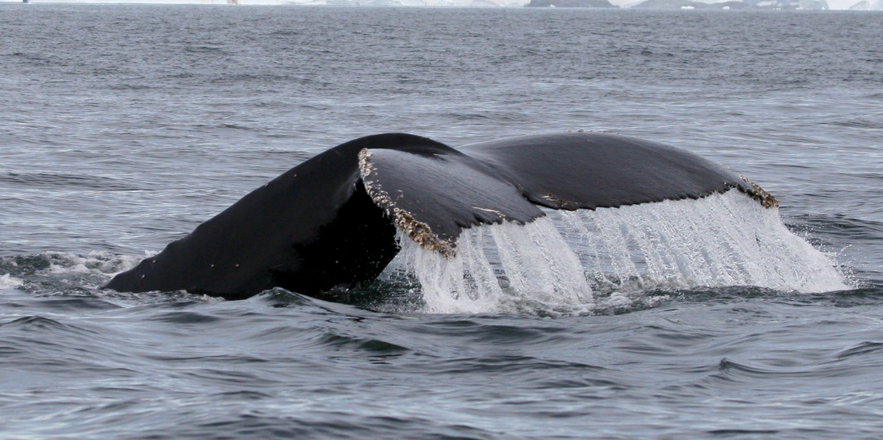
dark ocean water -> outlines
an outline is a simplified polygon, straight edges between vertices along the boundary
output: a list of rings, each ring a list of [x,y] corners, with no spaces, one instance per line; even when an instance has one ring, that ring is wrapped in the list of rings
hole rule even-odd
[[[876,438],[883,429],[883,84],[883,17],[880,13],[597,10],[421,9],[0,4],[0,438],[60,438]],[[240,302],[179,293],[123,294],[99,289],[112,275],[185,234],[250,191],[318,152],[359,136],[395,131],[425,135],[454,146],[501,137],[581,129],[609,131],[675,144],[733,168],[777,196],[786,225],[834,258],[851,289],[809,294],[753,287],[698,288],[678,285],[630,293],[624,302],[598,291],[600,307],[577,313],[427,313],[395,306],[396,294],[372,287],[391,304],[338,304],[277,289]]]

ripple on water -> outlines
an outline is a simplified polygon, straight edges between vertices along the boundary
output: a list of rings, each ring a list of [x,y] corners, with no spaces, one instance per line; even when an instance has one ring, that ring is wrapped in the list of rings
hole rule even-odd
[[[0,2],[0,138],[0,400],[1,438],[405,438],[422,439],[671,438],[876,439],[883,430],[881,364],[883,271],[879,158],[880,75],[878,14],[718,13],[672,11],[397,8],[207,8],[196,5],[25,5]],[[521,298],[497,308],[429,308],[419,287],[397,278],[328,293],[331,303],[276,289],[245,301],[223,301],[177,292],[129,294],[99,290],[110,277],[189,231],[252,189],[332,145],[381,131],[407,131],[455,144],[577,128],[611,130],[682,146],[751,176],[780,197],[787,220],[867,281],[856,290],[800,294],[762,282],[767,288],[652,282],[711,273],[690,245],[751,227],[712,228],[705,234],[672,233],[674,254],[697,258],[678,268],[672,259],[651,258],[661,277],[652,278],[608,254],[590,275],[593,307],[580,309]],[[617,232],[626,248],[658,238],[652,224],[691,229],[677,208],[626,212],[649,221],[638,225],[607,214],[572,217],[571,237],[613,247]],[[564,281],[547,272],[537,290],[552,298]],[[503,297],[520,281],[495,271]],[[704,220],[719,227],[740,216],[725,213]],[[596,227],[604,232],[588,238],[577,223]]]

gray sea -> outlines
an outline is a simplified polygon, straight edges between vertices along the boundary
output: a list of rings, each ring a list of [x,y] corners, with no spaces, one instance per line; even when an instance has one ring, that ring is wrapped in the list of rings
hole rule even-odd
[[[883,14],[838,12],[475,9],[17,4],[0,4],[0,439],[70,438],[159,439],[325,438],[504,439],[879,438],[883,427]],[[325,301],[278,289],[238,302],[178,292],[119,293],[99,288],[112,276],[184,235],[253,189],[327,148],[370,133],[408,132],[456,146],[510,136],[581,130],[626,134],[680,146],[746,175],[777,197],[784,225],[831,260],[845,288],[809,290],[745,285],[710,287],[676,282],[643,289],[595,289],[596,307],[552,312],[540,306],[466,312],[400,306],[421,295],[419,286],[373,285],[365,289],[378,300]]]

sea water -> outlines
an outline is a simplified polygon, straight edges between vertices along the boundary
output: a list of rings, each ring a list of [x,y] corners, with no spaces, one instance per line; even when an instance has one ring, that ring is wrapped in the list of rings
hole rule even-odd
[[[880,14],[848,12],[334,8],[0,3],[0,438],[712,438],[874,438],[883,428],[883,301],[883,174],[883,59]],[[734,192],[702,199],[594,211],[554,212],[527,226],[504,224],[467,230],[460,238],[459,259],[441,261],[407,248],[381,281],[329,293],[332,303],[277,289],[240,302],[178,292],[120,293],[100,289],[110,276],[155,253],[262,184],[324,149],[363,135],[398,131],[427,136],[455,147],[503,137],[580,129],[631,135],[682,147],[748,176],[778,198],[780,209],[768,210]]]

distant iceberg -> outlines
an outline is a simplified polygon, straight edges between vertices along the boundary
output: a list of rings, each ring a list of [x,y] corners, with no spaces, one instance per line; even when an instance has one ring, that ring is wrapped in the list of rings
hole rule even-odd
[[[830,9],[826,0],[752,0],[715,2],[709,1],[683,0],[646,0],[639,3],[627,5],[633,8],[660,9],[680,9],[684,10],[699,9],[780,9],[787,10],[804,9],[825,10]]]
[[[883,10],[883,1],[878,0],[876,1],[866,0],[862,0],[848,8],[851,10],[865,11],[872,10]]]
[[[554,7],[577,8],[618,8],[607,0],[554,0],[554,5],[552,0],[532,0],[525,6],[530,7]]]

